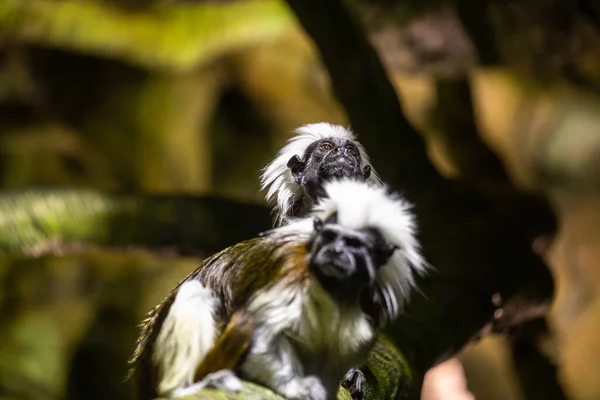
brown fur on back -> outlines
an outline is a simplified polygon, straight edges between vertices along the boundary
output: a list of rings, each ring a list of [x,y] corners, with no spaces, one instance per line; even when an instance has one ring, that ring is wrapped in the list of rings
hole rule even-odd
[[[152,348],[162,325],[175,298],[178,289],[185,282],[192,279],[197,279],[206,287],[210,288],[219,300],[220,306],[215,317],[219,331],[223,330],[235,311],[243,307],[254,293],[273,282],[277,282],[282,279],[303,280],[309,275],[306,259],[309,245],[308,240],[299,240],[297,236],[287,238],[267,236],[248,240],[230,247],[204,260],[197,269],[176,285],[167,298],[149,312],[140,325],[140,334],[136,343],[134,353],[128,362],[132,366],[126,378],[135,380],[138,400],[148,400],[157,397],[156,387],[157,383],[156,368],[152,360]]]

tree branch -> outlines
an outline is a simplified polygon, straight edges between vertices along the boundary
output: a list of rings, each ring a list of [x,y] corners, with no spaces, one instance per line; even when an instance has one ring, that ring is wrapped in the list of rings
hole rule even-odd
[[[331,84],[336,95],[348,113],[353,130],[359,133],[360,139],[368,150],[376,170],[392,185],[406,187],[417,187],[422,185],[422,180],[440,182],[441,178],[427,159],[424,141],[399,110],[397,94],[390,83],[374,49],[370,46],[359,27],[338,1],[320,1],[316,4],[299,0],[288,0],[288,3],[297,15],[302,25],[315,42],[325,66],[331,77]],[[415,174],[415,170],[419,171],[419,175]],[[400,151],[403,157],[398,157]]]
[[[455,4],[458,15],[470,37],[477,51],[479,61],[482,65],[487,66],[497,65],[501,60],[496,47],[492,25],[488,21],[489,16],[487,0],[457,0]]]
[[[121,247],[128,246],[142,246],[149,249],[175,248],[179,253],[214,252],[243,240],[254,237],[260,232],[270,228],[271,220],[268,209],[264,206],[248,204],[212,196],[179,196],[157,195],[148,196],[107,193],[91,190],[27,190],[23,191],[6,191],[0,194],[0,252],[39,256],[44,254],[78,250],[90,244]]]
[[[540,319],[531,321],[518,327],[510,336],[511,351],[516,374],[523,391],[527,400],[566,400],[567,398],[557,379],[558,372],[556,366],[550,362],[546,356],[541,352],[539,343],[543,337],[549,335],[548,327],[544,319]]]
[[[512,183],[500,159],[483,141],[475,122],[471,94],[471,88],[467,79],[436,81],[437,100],[436,113],[440,124],[436,137],[443,145],[449,158],[458,171],[461,179],[492,203],[497,211],[512,221],[516,229],[522,232],[525,237],[532,241],[540,235],[553,235],[556,229],[556,218],[549,204],[542,198],[524,193]]]

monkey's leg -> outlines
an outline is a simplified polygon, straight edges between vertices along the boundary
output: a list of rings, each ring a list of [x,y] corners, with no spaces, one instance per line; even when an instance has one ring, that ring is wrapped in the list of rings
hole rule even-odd
[[[240,364],[242,357],[246,354],[248,350],[255,332],[255,323],[253,318],[246,311],[239,311],[234,314],[215,344],[206,355],[196,370],[194,381],[200,381],[210,374],[222,370],[232,370]]]
[[[347,389],[353,400],[362,400],[364,393],[364,387],[366,380],[365,374],[361,369],[357,368],[351,368],[346,374],[343,379],[341,383],[343,387]]]
[[[255,340],[246,360],[242,366],[244,374],[255,381],[263,384],[290,400],[325,400],[329,399],[327,391],[319,378],[315,376],[304,376],[301,364],[292,345],[282,336],[268,332],[268,329],[257,330]]]
[[[190,280],[183,283],[180,287],[158,334],[153,351],[153,358],[158,368],[159,375],[158,392],[162,395],[172,395],[176,390],[186,388],[194,382],[194,378],[197,367],[214,344],[216,334],[215,311],[218,305],[218,301],[209,288],[204,287],[202,283],[197,280]]]
[[[242,381],[237,377],[233,371],[240,363],[243,357],[246,353],[251,343],[255,330],[254,320],[249,314],[244,311],[239,311],[234,314],[222,333],[198,366],[195,373],[194,378],[195,383],[187,387],[178,389],[172,393],[175,397],[179,397],[192,394],[206,388],[214,388],[220,390],[235,392],[242,390],[243,386]]]

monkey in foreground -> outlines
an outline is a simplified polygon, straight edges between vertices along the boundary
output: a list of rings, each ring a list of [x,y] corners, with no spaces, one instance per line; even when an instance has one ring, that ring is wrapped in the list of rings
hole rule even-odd
[[[289,217],[305,217],[322,196],[324,183],[333,179],[350,178],[375,184],[383,184],[375,171],[364,148],[351,131],[341,126],[327,123],[314,123],[297,128],[296,133],[278,153],[275,159],[262,170],[260,181],[260,190],[268,189],[266,196],[267,203],[273,207],[272,211],[275,216],[275,226],[284,225]],[[366,379],[362,370],[357,366],[348,371],[342,381],[342,385],[347,388],[355,399],[362,399],[362,389]]]
[[[285,146],[280,150],[275,159],[262,170],[260,180],[260,190],[268,189],[266,196],[267,203],[272,206],[275,217],[275,227],[285,224],[287,218],[307,215],[323,193],[323,184],[331,179],[350,178],[375,184],[382,184],[372,166],[365,150],[351,131],[341,126],[327,123],[315,123],[302,126],[296,130],[297,135],[291,138]]]
[[[288,399],[309,400],[326,400],[335,398],[341,377],[354,365],[363,365],[379,330],[398,315],[414,284],[414,274],[424,272],[425,267],[415,235],[416,225],[408,204],[399,196],[389,193],[385,187],[352,180],[326,182],[323,197],[310,217],[302,218],[226,249],[204,261],[200,267],[181,282],[166,300],[152,310],[145,321],[131,363],[144,399],[160,396],[175,397],[193,393],[207,387],[236,391],[242,389],[241,378],[264,385]],[[249,338],[242,347],[237,340],[244,337]]]

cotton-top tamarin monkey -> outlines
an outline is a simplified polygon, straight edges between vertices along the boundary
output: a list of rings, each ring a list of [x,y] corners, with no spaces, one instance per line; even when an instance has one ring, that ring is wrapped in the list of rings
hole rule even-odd
[[[266,194],[267,203],[272,207],[275,227],[283,225],[291,218],[306,216],[322,196],[324,183],[333,179],[351,178],[377,185],[382,183],[370,162],[369,157],[364,148],[351,131],[341,126],[327,123],[315,123],[296,128],[296,133],[278,153],[275,159],[263,169],[260,179],[260,190],[268,190]],[[354,399],[361,399],[365,377],[363,371],[357,367],[350,369],[342,381],[342,385],[349,390]]]
[[[274,160],[262,170],[260,181],[261,190],[267,189],[266,200],[272,206],[276,227],[285,224],[287,218],[306,216],[322,196],[324,183],[333,179],[350,178],[375,184],[382,184],[372,166],[365,150],[351,131],[341,126],[327,123],[314,123],[297,128],[296,133],[279,152]]]
[[[335,398],[342,377],[350,367],[364,364],[379,330],[397,316],[413,287],[415,273],[423,272],[425,267],[415,235],[416,226],[409,204],[382,185],[372,185],[354,180],[341,180],[325,183],[323,196],[311,215],[265,233],[259,237],[237,244],[203,261],[202,265],[179,284],[167,299],[151,311],[142,326],[142,332],[132,359],[142,398],[147,399],[157,396],[178,397],[209,387],[232,391],[241,389],[241,378],[267,386],[287,399],[326,400]]]

